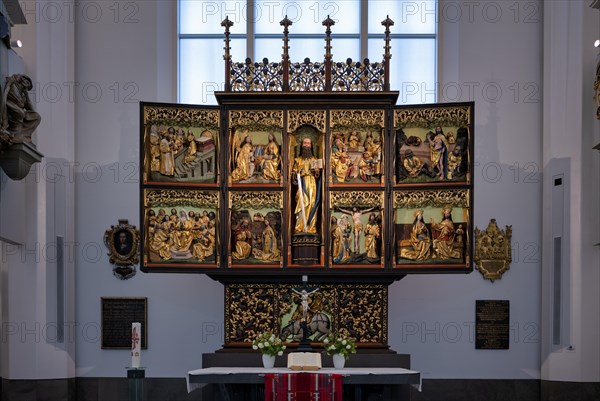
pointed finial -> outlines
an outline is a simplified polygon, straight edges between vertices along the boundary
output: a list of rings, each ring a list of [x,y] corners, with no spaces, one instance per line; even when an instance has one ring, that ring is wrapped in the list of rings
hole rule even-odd
[[[327,27],[327,30],[330,31],[330,27],[334,25],[335,25],[335,21],[331,19],[329,15],[328,15],[326,19],[322,22],[322,25]]]
[[[286,14],[284,19],[280,21],[280,25],[284,27],[284,31],[287,32],[289,26],[290,26],[293,24],[291,20],[289,20],[287,16]]]
[[[385,20],[380,23],[385,27],[386,27],[386,30],[389,31],[389,27],[394,25],[394,21],[389,18],[389,15],[387,15]]]
[[[226,18],[221,22],[221,26],[226,28],[226,32],[229,32],[229,28],[235,24],[230,20],[229,19],[227,15]]]

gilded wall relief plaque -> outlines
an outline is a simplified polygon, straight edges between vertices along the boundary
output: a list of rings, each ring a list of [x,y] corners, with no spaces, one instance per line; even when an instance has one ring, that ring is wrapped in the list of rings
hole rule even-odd
[[[230,199],[230,249],[229,262],[232,267],[247,265],[259,265],[282,266],[282,237],[283,223],[282,218],[283,196],[282,192],[235,191],[229,193]]]
[[[163,266],[184,267],[188,266],[203,267],[217,266],[219,262],[217,257],[219,242],[218,235],[218,217],[219,193],[214,191],[157,189],[148,189],[144,191],[145,205],[144,210],[146,233],[144,248],[144,258],[147,266],[159,264]]]
[[[420,190],[396,192],[394,200],[395,210],[396,262],[398,267],[415,267],[424,268],[442,265],[461,267],[469,265],[470,254],[469,221],[469,213],[470,195],[468,189],[448,189],[446,190]]]
[[[500,230],[495,219],[491,219],[486,229],[482,231],[475,227],[474,231],[475,241],[475,253],[474,258],[477,270],[479,270],[485,279],[488,279],[493,282],[497,279],[503,278],[501,277],[510,267],[512,260],[512,251],[511,247],[512,231],[512,226],[506,226],[505,230]]]
[[[382,192],[370,191],[336,191],[330,193],[330,208],[331,212],[330,223],[330,259],[332,264],[341,267],[349,265],[361,265],[362,267],[377,266],[382,267],[383,241],[383,208],[384,200]]]
[[[142,140],[144,148],[143,165],[143,175],[144,183],[157,183],[216,184],[218,176],[219,132],[219,126],[220,112],[216,109],[202,108],[142,105],[144,122],[142,129]]]
[[[416,108],[395,111],[394,121],[395,125],[395,178],[397,184],[451,183],[470,183],[470,162],[471,118],[472,108],[468,106],[443,106],[445,107]]]

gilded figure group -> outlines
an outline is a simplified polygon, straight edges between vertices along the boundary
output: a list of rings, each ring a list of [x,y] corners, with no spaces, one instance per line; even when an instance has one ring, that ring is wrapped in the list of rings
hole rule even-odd
[[[215,260],[216,228],[216,213],[211,210],[191,210],[171,208],[169,215],[163,207],[156,210],[151,208],[147,211],[148,245],[152,261],[159,261],[163,262],[172,261],[191,261],[207,262]]]

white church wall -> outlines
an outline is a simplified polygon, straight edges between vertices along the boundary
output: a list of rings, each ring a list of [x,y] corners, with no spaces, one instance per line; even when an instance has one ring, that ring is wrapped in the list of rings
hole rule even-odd
[[[102,239],[105,230],[122,218],[139,227],[139,101],[176,102],[174,79],[176,68],[176,18],[174,2],[161,1],[116,3],[83,1],[78,8],[101,7],[102,16],[92,21],[76,19],[76,75],[81,91],[77,91],[76,148],[78,171],[76,178],[76,231],[80,248],[76,255],[77,271],[77,375],[86,377],[125,377],[124,367],[131,363],[130,350],[102,350],[100,335],[100,297],[148,297],[148,350],[142,350],[142,365],[147,367],[147,377],[183,377],[187,371],[201,366],[201,354],[220,348],[222,344],[223,298],[222,286],[203,275],[146,274],[139,271],[133,278],[124,281],[113,276]],[[121,7],[116,14],[115,6]]]
[[[440,44],[438,102],[475,101],[474,225],[482,229],[486,228],[491,218],[496,218],[500,229],[512,224],[513,259],[510,269],[501,280],[490,283],[477,270],[468,275],[409,276],[392,285],[390,292],[390,344],[396,351],[411,354],[413,368],[422,371],[424,378],[539,379],[540,353],[541,234],[541,164],[542,2],[481,2],[465,3],[440,1]],[[475,350],[475,304],[476,300],[510,300],[510,342],[508,350]]]
[[[66,258],[62,267],[63,274],[58,274],[56,237],[61,236],[66,243],[74,243],[73,213],[74,203],[73,182],[61,177],[53,167],[58,162],[72,162],[74,158],[74,104],[65,97],[44,96],[38,88],[51,83],[73,81],[73,25],[66,20],[37,19],[31,12],[39,3],[32,1],[21,3],[30,24],[14,26],[11,37],[21,40],[27,46],[17,50],[20,58],[11,53],[8,74],[24,73],[31,77],[34,84],[30,97],[42,119],[33,138],[38,150],[45,156],[41,163],[34,165],[26,178],[3,188],[21,196],[11,205],[2,204],[2,215],[11,217],[2,221],[3,225],[20,226],[7,231],[23,231],[22,239],[3,246],[3,313],[2,338],[7,347],[6,364],[3,370],[3,377],[13,379],[58,378],[74,377],[75,340],[61,342],[57,337],[57,318],[59,314],[67,322],[74,322],[74,264],[72,258]],[[64,280],[59,287],[59,276]]]

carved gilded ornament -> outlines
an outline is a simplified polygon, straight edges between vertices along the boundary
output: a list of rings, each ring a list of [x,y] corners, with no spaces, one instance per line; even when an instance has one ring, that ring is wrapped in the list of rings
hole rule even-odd
[[[469,189],[450,189],[448,190],[420,190],[395,192],[394,197],[394,208],[420,208],[430,206],[437,207],[446,205],[450,205],[453,207],[458,207],[469,208]]]
[[[279,110],[245,110],[241,111],[230,111],[229,116],[229,123],[231,127],[243,127],[247,129],[260,130],[265,130],[277,128],[282,129],[283,127],[283,111]]]
[[[151,208],[156,207],[191,206],[199,208],[218,208],[219,197],[219,193],[215,192],[187,190],[147,190],[145,198],[146,206]]]
[[[500,230],[495,219],[491,219],[486,230],[481,231],[476,226],[474,231],[475,243],[475,255],[474,255],[476,267],[481,273],[485,279],[488,279],[493,282],[497,279],[500,279],[505,272],[509,269],[512,261],[512,251],[511,247],[512,231],[512,226],[507,225],[505,230]]]
[[[353,338],[360,343],[387,344],[387,286],[380,284],[341,284],[337,285],[326,284],[318,286],[318,291],[310,298],[309,310],[311,314],[321,313],[331,317],[329,329],[335,333]],[[249,344],[260,332],[269,331],[281,333],[283,329],[301,317],[299,301],[291,288],[298,288],[292,285],[262,284],[230,284],[225,286],[225,343],[245,342]],[[282,321],[287,314],[289,320]],[[298,305],[294,313],[294,305]]]
[[[378,127],[380,128],[384,127],[385,115],[384,110],[331,110],[331,124],[333,128],[346,127]]]
[[[356,207],[383,207],[383,192],[367,191],[332,191],[330,194],[330,207],[334,208],[335,207],[349,208]]]
[[[250,342],[261,333],[268,331],[279,331],[278,322],[276,318],[276,290],[272,285],[258,284],[252,284],[247,286],[237,285],[229,285],[225,287],[225,296],[226,300],[225,315],[225,343],[240,342]]]
[[[304,125],[310,125],[316,128],[320,132],[326,132],[326,110],[290,110],[288,113],[288,132],[294,132],[300,127]]]
[[[421,108],[417,108],[404,110],[395,110],[394,115],[394,126],[397,128],[411,127],[426,128],[430,128],[434,126],[470,126],[471,107],[467,106],[461,106],[459,107]]]
[[[218,110],[211,110],[191,108],[167,107],[160,107],[148,106],[144,108],[144,121],[146,125],[154,124],[173,125],[185,127],[202,127],[212,129],[219,129],[220,114]]]
[[[268,208],[276,208],[280,209],[283,208],[283,194],[280,192],[251,192],[245,191],[241,192],[229,192],[231,209],[237,210],[245,208],[257,209]]]
[[[338,318],[341,323],[338,330],[339,336],[355,338],[357,342],[364,343],[382,342],[387,344],[387,314],[380,311],[387,311],[387,297],[380,289],[368,288],[348,288],[343,290],[339,300],[339,316]]]

